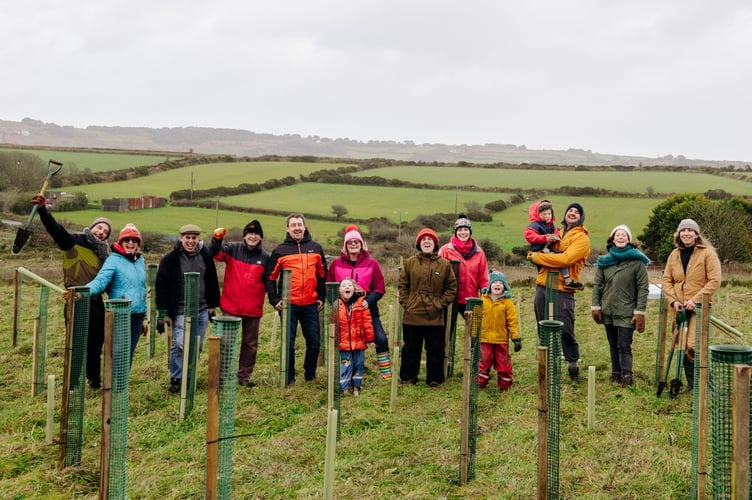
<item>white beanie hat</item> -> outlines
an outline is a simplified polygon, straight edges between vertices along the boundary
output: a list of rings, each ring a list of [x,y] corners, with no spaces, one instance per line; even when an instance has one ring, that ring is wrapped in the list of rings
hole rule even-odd
[[[626,232],[628,237],[629,242],[633,241],[632,233],[630,229],[627,225],[623,224],[622,224],[613,228],[610,234],[611,239],[612,238],[617,230],[622,230]]]

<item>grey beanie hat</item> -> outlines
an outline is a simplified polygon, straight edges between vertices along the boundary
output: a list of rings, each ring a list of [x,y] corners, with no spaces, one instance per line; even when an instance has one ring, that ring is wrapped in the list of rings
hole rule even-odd
[[[692,219],[683,219],[679,224],[676,231],[678,233],[684,229],[691,229],[695,231],[699,236],[700,232],[700,228],[696,221]]]

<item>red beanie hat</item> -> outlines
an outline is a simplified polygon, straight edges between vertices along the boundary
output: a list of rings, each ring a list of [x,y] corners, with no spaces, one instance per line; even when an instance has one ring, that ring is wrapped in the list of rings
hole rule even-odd
[[[139,242],[139,246],[142,243],[142,239],[139,231],[134,224],[130,223],[125,225],[119,234],[117,241],[118,244],[122,245],[122,241],[126,238],[137,238]]]
[[[420,242],[425,236],[429,236],[434,242],[434,252],[437,252],[439,248],[439,240],[437,235],[433,229],[427,228],[423,228],[418,234],[416,238],[416,249],[420,250]]]

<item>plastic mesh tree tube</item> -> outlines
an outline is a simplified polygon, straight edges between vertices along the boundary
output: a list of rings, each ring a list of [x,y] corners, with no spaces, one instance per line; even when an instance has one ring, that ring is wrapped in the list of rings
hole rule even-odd
[[[190,330],[187,321],[184,331],[184,342],[186,337],[190,337],[189,341],[183,343],[188,345],[188,349],[184,348],[182,353],[186,376],[184,382],[186,386],[185,396],[182,407],[183,407],[182,418],[186,418],[192,412],[196,390],[198,361],[200,347],[199,326],[199,312],[200,274],[196,272],[184,273],[184,312],[186,320],[190,319]]]
[[[64,383],[62,403],[63,407],[61,418],[61,463],[62,467],[77,466],[81,464],[81,456],[85,383],[85,372],[90,302],[89,287],[72,287],[66,306],[66,313],[68,317],[66,333],[66,355],[64,363]]]
[[[149,331],[148,354],[150,359],[154,357],[156,344],[156,333],[157,313],[155,288],[156,276],[158,268],[157,264],[147,264],[147,278],[148,294],[149,312],[148,319],[150,327]]]
[[[129,399],[130,358],[131,336],[130,332],[131,312],[131,300],[108,300],[104,303],[106,311],[113,311],[113,326],[111,338],[111,346],[105,347],[111,354],[111,388],[104,387],[105,392],[110,388],[110,415],[108,472],[108,493],[107,498],[125,498],[126,476],[126,457]]]
[[[464,346],[463,387],[460,457],[459,484],[461,485],[475,478],[475,456],[477,439],[478,417],[478,402],[479,386],[478,381],[479,369],[478,365],[480,356],[480,342],[482,323],[482,300],[478,298],[467,298],[466,311],[472,313],[466,321]]]
[[[547,347],[547,384],[546,389],[547,411],[547,433],[545,437],[547,441],[546,464],[546,498],[559,498],[559,450],[560,428],[560,388],[561,366],[561,335],[563,323],[559,321],[549,320],[543,320],[538,323],[538,333],[541,345]],[[537,439],[545,439],[540,434]]]

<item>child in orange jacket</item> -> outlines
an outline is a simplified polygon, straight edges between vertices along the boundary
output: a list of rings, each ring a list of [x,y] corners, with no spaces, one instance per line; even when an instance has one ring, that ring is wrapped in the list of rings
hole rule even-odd
[[[512,361],[509,350],[510,341],[514,343],[514,351],[518,352],[522,346],[519,332],[518,311],[511,298],[508,283],[504,274],[495,270],[491,270],[489,278],[489,289],[482,296],[481,352],[480,357],[478,386],[482,389],[488,385],[490,377],[490,371],[493,366],[497,373],[497,385],[501,391],[508,390],[513,384],[513,378]]]
[[[364,367],[365,351],[368,346],[373,344],[375,337],[372,320],[368,305],[364,300],[366,292],[351,278],[345,278],[340,282],[339,293],[340,297],[335,306],[334,312],[339,329],[339,345],[341,362],[340,371],[340,386],[343,393],[356,395],[360,395]]]

